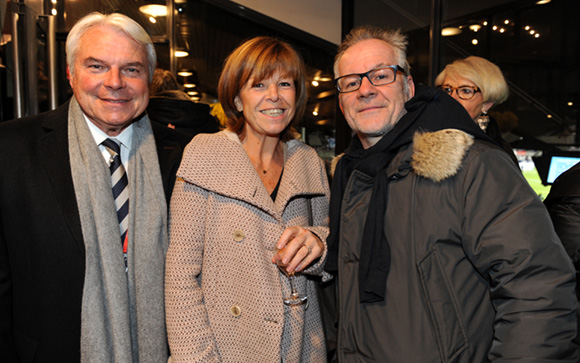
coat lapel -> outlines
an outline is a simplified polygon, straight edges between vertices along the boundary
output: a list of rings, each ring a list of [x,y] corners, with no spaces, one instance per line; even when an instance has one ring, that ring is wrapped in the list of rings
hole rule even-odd
[[[314,175],[311,171],[320,170],[324,173],[324,168],[319,167],[320,160],[312,155],[311,150],[297,140],[287,141],[286,160],[284,167],[284,172],[276,201],[279,210],[283,211],[291,200],[297,197],[311,197],[324,195],[325,191],[322,182],[325,179],[320,175]]]
[[[234,199],[240,200],[261,209],[281,222],[281,216],[258,176],[236,135],[230,132],[222,132],[212,135],[198,135],[187,148],[181,165],[177,175],[190,183],[194,184],[212,192]]]
[[[319,158],[313,158],[308,148],[295,139],[287,143],[286,158],[283,175],[275,204],[266,190],[241,144],[234,133],[228,132],[222,132],[214,135],[199,135],[188,147],[184,156],[184,160],[178,172],[178,176],[191,183],[213,192],[235,199],[243,201],[261,209],[276,218],[279,222],[283,223],[282,214],[288,203],[297,196],[309,196],[324,195],[324,188],[321,176],[308,173],[312,170],[321,170]]]
[[[171,129],[167,127],[151,121],[151,125],[155,139],[159,164],[167,203],[169,206],[170,197],[173,190],[177,170],[179,166],[184,148],[191,139],[190,136]]]
[[[80,221],[71,173],[68,146],[68,128],[67,126],[69,102],[48,115],[42,125],[45,131],[44,135],[40,137],[39,146],[40,157],[43,163],[55,194],[70,231],[79,248],[84,254],[84,245]]]

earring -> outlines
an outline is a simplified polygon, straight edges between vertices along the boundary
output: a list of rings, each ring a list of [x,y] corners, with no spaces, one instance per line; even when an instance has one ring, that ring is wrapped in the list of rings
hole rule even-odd
[[[475,120],[476,122],[483,131],[485,131],[486,130],[488,126],[490,121],[487,111],[482,111],[482,114]]]

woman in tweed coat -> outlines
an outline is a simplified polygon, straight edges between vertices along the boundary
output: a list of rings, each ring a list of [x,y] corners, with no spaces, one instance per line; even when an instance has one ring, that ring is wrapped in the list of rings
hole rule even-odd
[[[306,91],[304,66],[298,54],[288,44],[269,37],[258,37],[245,42],[227,58],[218,86],[219,97],[227,118],[226,130],[216,134],[198,135],[186,148],[171,201],[170,247],[167,255],[166,278],[166,310],[169,341],[173,362],[326,362],[326,354],[320,314],[313,276],[321,275],[326,256],[329,190],[324,165],[313,149],[294,139],[295,132],[292,126],[303,115],[306,102]],[[299,293],[309,296],[307,302],[296,306],[285,305],[282,297],[290,294],[289,280],[274,263],[279,260],[287,264],[286,270],[298,272],[294,280]]]

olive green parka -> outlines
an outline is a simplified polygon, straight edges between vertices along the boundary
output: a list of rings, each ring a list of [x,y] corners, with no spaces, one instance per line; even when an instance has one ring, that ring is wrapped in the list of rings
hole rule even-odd
[[[432,133],[416,134],[412,144],[403,148],[386,169],[389,176],[400,174],[388,186],[389,198],[384,223],[391,252],[391,264],[387,279],[385,301],[360,304],[358,278],[361,238],[374,180],[357,169],[350,176],[342,202],[338,265],[338,362],[403,362],[407,363],[456,362],[473,363],[490,361],[503,362],[521,360],[528,362],[578,362],[578,347],[570,343],[576,334],[574,270],[555,232],[545,207],[504,151],[488,143],[473,139],[462,131],[448,129]]]

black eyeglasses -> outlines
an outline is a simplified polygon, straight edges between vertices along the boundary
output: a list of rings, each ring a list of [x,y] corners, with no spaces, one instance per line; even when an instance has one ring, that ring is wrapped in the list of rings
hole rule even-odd
[[[398,65],[391,65],[377,68],[364,73],[355,74],[351,74],[339,77],[334,80],[335,85],[339,93],[344,93],[353,92],[359,89],[361,85],[363,77],[366,77],[373,86],[380,86],[389,84],[395,82],[397,71],[399,71],[405,75],[407,74],[402,67]]]
[[[464,85],[465,86],[453,87],[449,85],[441,85],[437,87],[448,93],[451,97],[454,91],[456,91],[459,98],[463,100],[468,100],[472,99],[475,95],[477,93],[482,91],[477,87]]]

